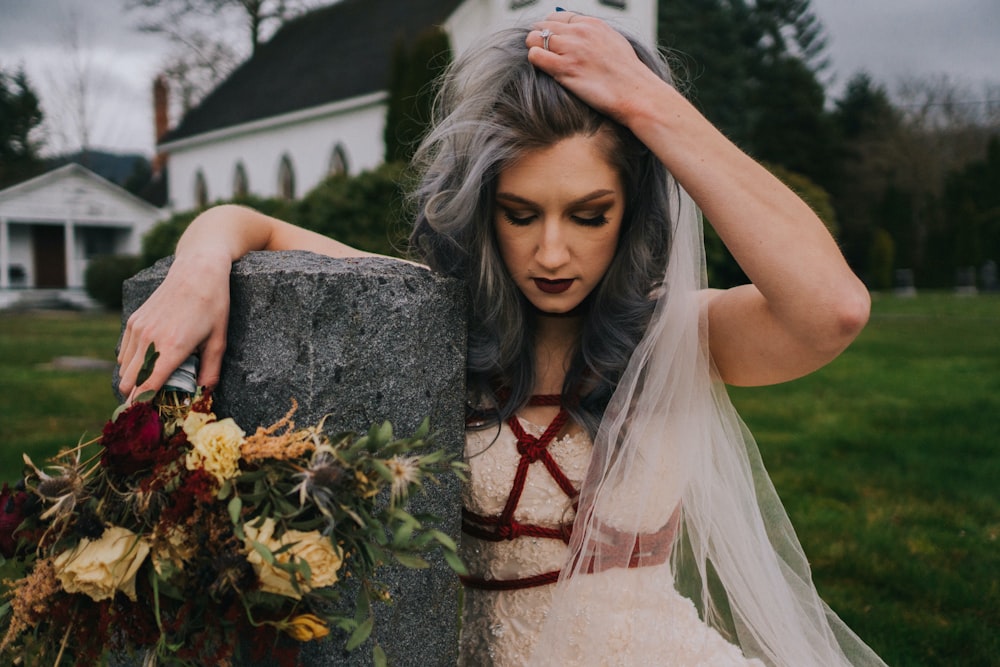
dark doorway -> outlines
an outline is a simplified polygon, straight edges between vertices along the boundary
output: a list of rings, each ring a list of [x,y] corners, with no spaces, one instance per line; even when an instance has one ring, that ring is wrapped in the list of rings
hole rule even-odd
[[[65,238],[63,226],[49,225],[33,225],[32,230],[32,241],[35,280],[34,288],[66,288]]]

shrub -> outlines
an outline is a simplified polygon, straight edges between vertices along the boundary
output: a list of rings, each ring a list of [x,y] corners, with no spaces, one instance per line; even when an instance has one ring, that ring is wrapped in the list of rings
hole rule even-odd
[[[150,266],[160,259],[173,254],[178,240],[189,224],[197,215],[197,211],[189,211],[173,215],[168,219],[153,226],[144,236],[142,240],[142,246],[141,263],[143,268]]]
[[[405,164],[398,162],[390,162],[355,176],[335,175],[323,182],[301,200],[295,220],[301,226],[366,251],[398,256],[405,253],[410,226],[406,216],[402,184],[406,173]]]
[[[85,289],[90,297],[108,309],[117,310],[122,309],[122,285],[124,281],[139,271],[142,267],[141,257],[130,255],[107,255],[94,258],[89,262],[84,275]]]

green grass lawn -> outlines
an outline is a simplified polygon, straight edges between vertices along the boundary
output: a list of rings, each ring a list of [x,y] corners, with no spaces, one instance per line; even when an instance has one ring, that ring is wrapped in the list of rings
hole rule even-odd
[[[54,358],[66,356],[86,357],[113,362],[120,325],[120,314],[84,314],[67,311],[52,311],[35,313],[0,313],[0,479],[15,480],[21,475],[21,452],[27,452],[37,464],[63,446],[73,446],[82,438],[89,439],[99,434],[103,425],[118,404],[111,387],[111,374],[106,371],[84,371],[58,370],[47,367]]]
[[[1000,665],[1000,299],[996,297],[957,298],[950,295],[928,295],[916,299],[876,298],[870,323],[856,343],[830,366],[802,380],[768,388],[732,390],[733,399],[756,437],[763,456],[813,566],[815,579],[823,597],[889,664],[899,667],[922,665]]]
[[[876,298],[871,322],[857,342],[833,364],[808,378],[770,388],[732,390],[733,399],[758,441],[760,450],[812,563],[819,590],[831,606],[893,667],[1000,665],[1000,296],[957,298],[950,295],[922,295],[917,299]],[[62,445],[74,445],[84,434],[95,435],[115,406],[108,373],[56,371],[43,366],[58,355],[87,356],[111,360],[120,325],[118,315],[2,314],[0,322],[0,477],[12,482],[21,474],[20,452],[27,451],[38,461]]]

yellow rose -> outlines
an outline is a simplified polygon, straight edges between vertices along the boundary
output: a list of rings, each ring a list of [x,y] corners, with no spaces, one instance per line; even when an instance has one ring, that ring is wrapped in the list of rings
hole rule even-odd
[[[184,432],[189,440],[206,424],[215,420],[215,414],[191,411],[186,417],[182,427]]]
[[[307,562],[312,574],[308,582],[300,575],[298,581],[300,591],[307,592],[313,588],[330,586],[338,580],[338,571],[342,564],[342,554],[328,539],[316,531],[305,532],[294,530],[286,531],[278,540],[274,536],[276,525],[273,519],[267,518],[258,528],[248,524],[245,529],[248,558],[258,576],[262,590],[296,599],[301,597],[293,586],[290,574],[266,562],[260,553],[253,548],[252,541],[262,544],[274,553],[286,545],[291,544],[290,548],[275,556],[276,563],[286,564],[294,560]]]
[[[220,484],[236,475],[238,471],[238,462],[240,458],[240,449],[245,433],[230,417],[223,420],[204,424],[189,437],[189,441],[193,448],[187,455],[185,462],[187,469],[194,470],[201,468],[215,477]],[[185,426],[186,434],[188,425],[186,419]]]
[[[112,598],[118,589],[126,594],[132,601],[136,600],[135,584],[136,574],[149,552],[148,544],[134,533],[122,527],[113,526],[106,529],[98,540],[82,539],[75,549],[61,553],[54,561],[55,570],[64,590],[70,593],[84,593],[96,601]]]
[[[329,634],[329,629],[323,620],[312,614],[302,614],[290,620],[284,627],[285,632],[298,641],[304,642],[322,638]]]

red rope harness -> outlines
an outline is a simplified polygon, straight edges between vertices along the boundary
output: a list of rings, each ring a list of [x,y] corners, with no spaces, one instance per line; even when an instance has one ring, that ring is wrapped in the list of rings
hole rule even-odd
[[[523,492],[528,469],[533,463],[540,462],[563,492],[571,499],[576,498],[578,492],[548,451],[548,446],[564,427],[569,417],[558,395],[539,395],[530,397],[528,404],[538,406],[560,406],[560,411],[541,435],[537,438],[525,432],[517,417],[512,415],[506,422],[517,439],[517,450],[520,455],[511,490],[501,514],[497,516],[483,516],[463,508],[463,532],[479,539],[496,542],[516,539],[523,536],[561,540],[568,544],[572,525],[565,524],[557,528],[522,523],[515,520],[514,515]],[[559,578],[559,569],[537,575],[509,580],[489,580],[474,576],[461,576],[461,581],[467,587],[491,590],[509,590],[533,587],[553,583]]]
[[[517,449],[520,455],[511,490],[500,516],[483,516],[463,508],[462,532],[479,539],[496,542],[516,539],[523,536],[563,540],[568,545],[572,530],[571,522],[555,528],[517,522],[513,517],[522,494],[529,466],[540,461],[557,484],[569,498],[575,500],[579,492],[568,479],[548,451],[547,447],[568,421],[568,412],[562,408],[540,437],[535,437],[525,432],[516,416],[512,416],[506,421],[517,439]],[[595,525],[601,539],[579,554],[574,562],[574,570],[589,574],[623,566],[631,568],[663,564],[669,556],[680,517],[679,506],[665,525],[654,533],[634,535],[623,533],[609,526]],[[477,576],[459,576],[465,587],[487,590],[516,590],[555,583],[561,574],[559,569],[530,576],[506,580],[487,579]],[[561,406],[560,396],[556,395],[531,396],[529,405]]]

